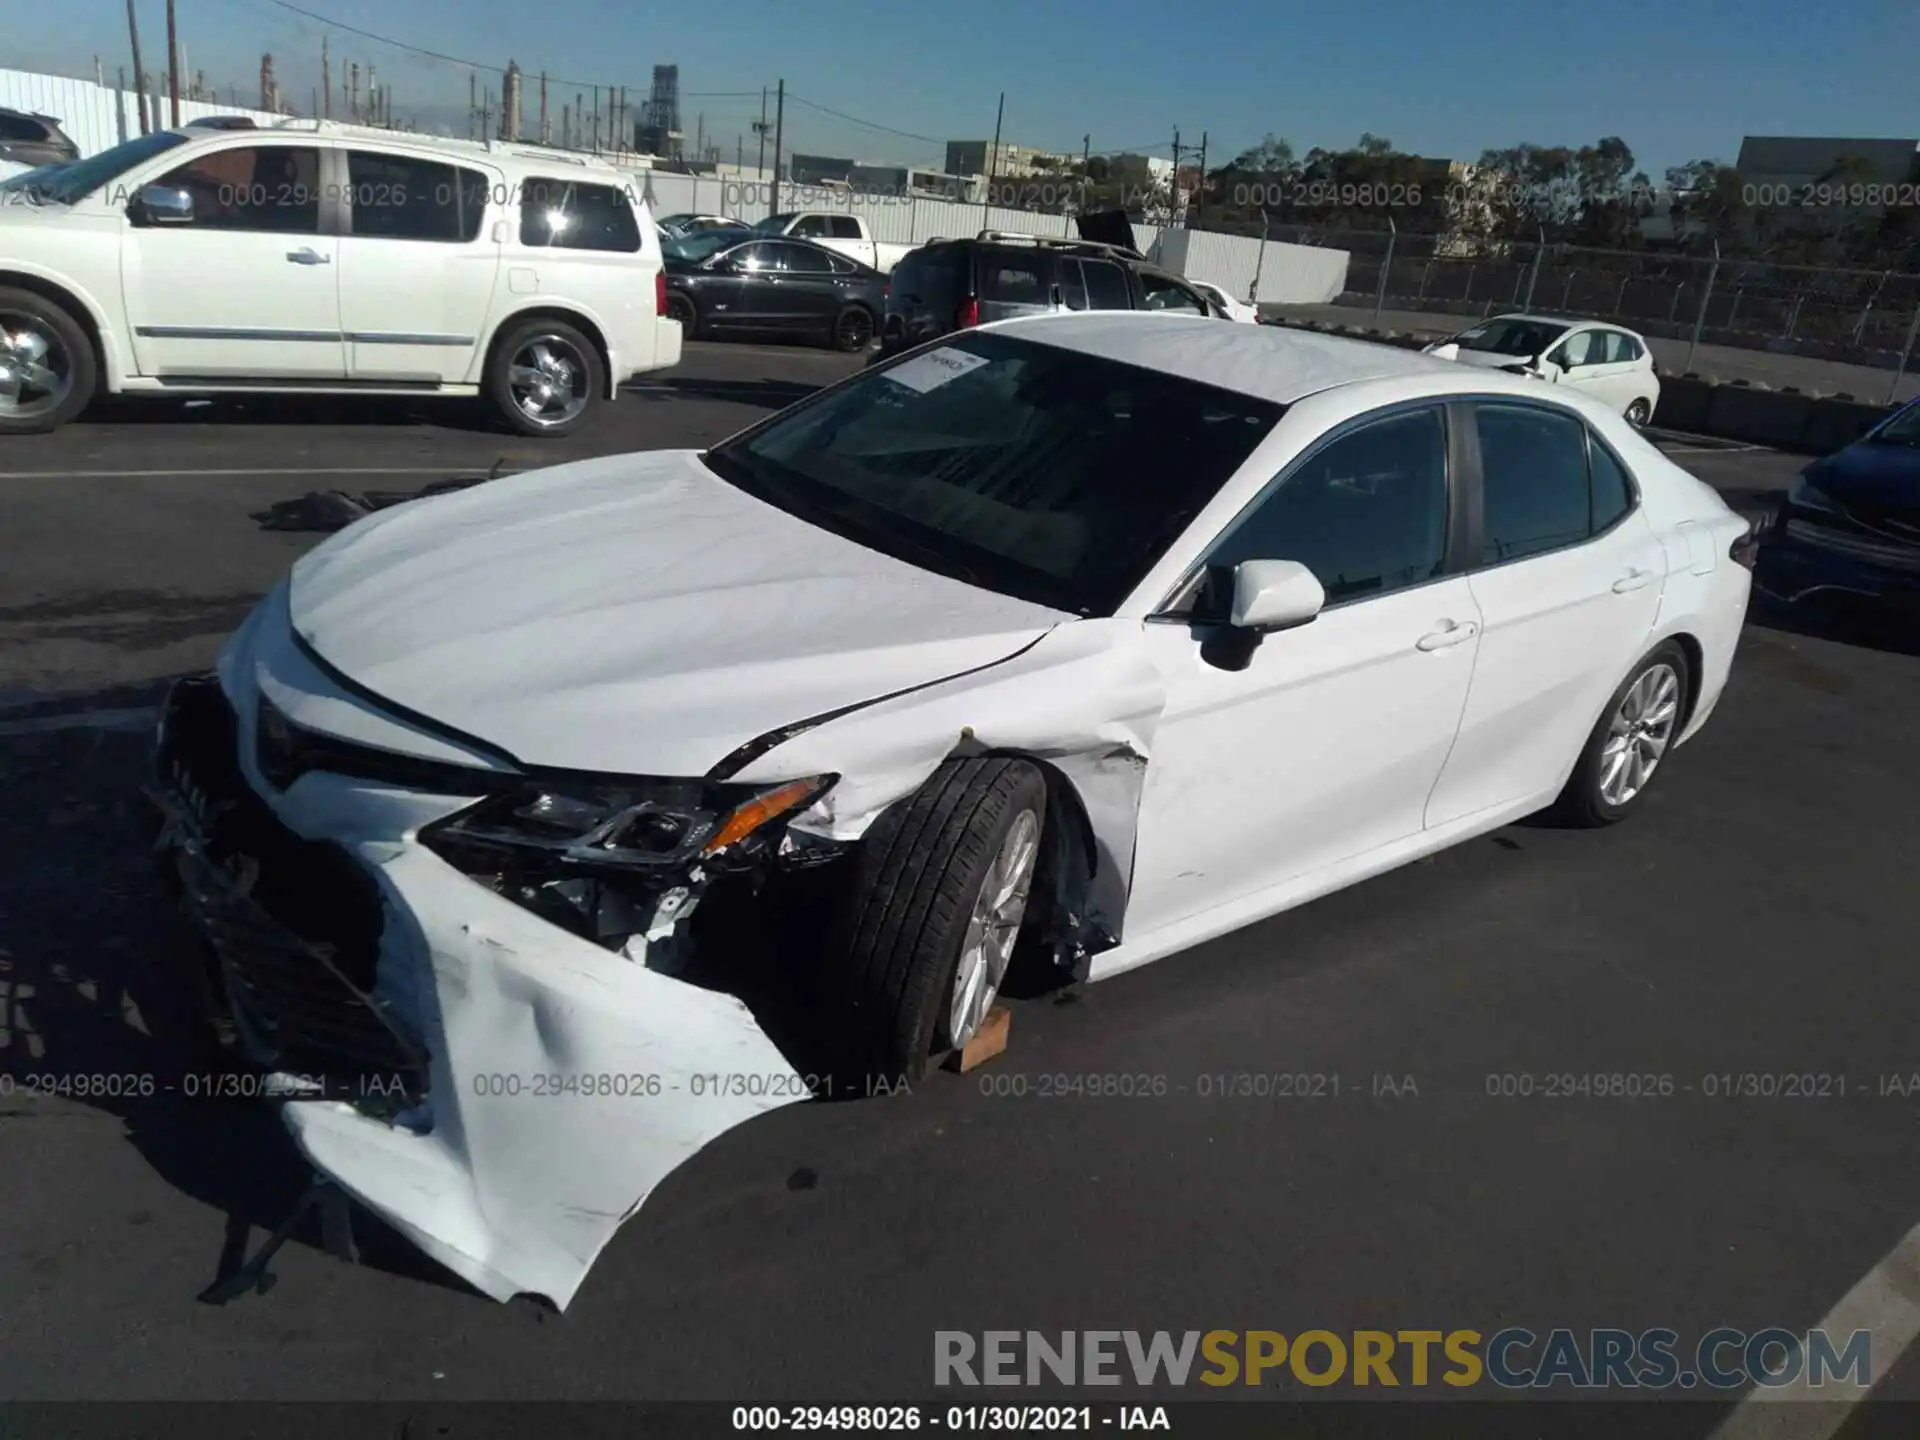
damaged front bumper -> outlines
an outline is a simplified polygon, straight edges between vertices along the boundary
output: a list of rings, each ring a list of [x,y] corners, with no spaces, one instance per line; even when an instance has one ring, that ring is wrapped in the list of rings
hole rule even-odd
[[[479,796],[434,793],[387,778],[357,778],[311,769],[280,790],[259,773],[256,728],[262,687],[311,711],[347,701],[289,645],[254,644],[252,623],[228,646],[220,677],[181,682],[163,710],[152,795],[162,821],[157,851],[169,884],[202,942],[207,1003],[235,1049],[268,1072],[289,1130],[312,1165],[442,1264],[495,1300],[538,1294],[563,1310],[611,1235],[670,1171],[719,1134],[759,1113],[808,1098],[813,1090],[737,998],[675,978],[650,964],[644,935],[618,950],[566,931],[468,877],[419,840],[420,830],[472,806]]]

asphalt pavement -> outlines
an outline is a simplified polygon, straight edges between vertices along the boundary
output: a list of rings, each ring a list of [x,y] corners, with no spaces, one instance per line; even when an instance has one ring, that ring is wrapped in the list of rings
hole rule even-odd
[[[708,442],[850,369],[848,358],[776,347],[692,347],[681,369],[637,387],[577,441],[517,442],[464,413],[359,401],[118,408],[0,454],[0,1078],[0,1399],[901,1399],[931,1394],[935,1329],[1388,1329],[1811,1327],[1832,1312],[1920,1222],[1920,1093],[1888,1092],[1885,1079],[1920,1073],[1915,713],[1920,657],[1890,640],[1759,616],[1746,632],[1727,694],[1702,737],[1676,754],[1632,822],[1597,834],[1518,825],[1075,996],[1015,1004],[1010,1050],[975,1076],[936,1075],[911,1095],[787,1108],[728,1133],[677,1171],[615,1238],[565,1317],[484,1301],[378,1233],[362,1266],[329,1260],[305,1233],[276,1261],[277,1287],[216,1308],[195,1295],[292,1207],[303,1180],[274,1117],[247,1105],[184,1095],[186,998],[167,961],[168,920],[132,826],[158,683],[210,664],[220,639],[314,536],[263,531],[252,513],[316,489],[397,489],[593,454]],[[1675,457],[1746,506],[1790,480],[1796,458],[1669,436]],[[1672,1093],[1655,1099],[1498,1097],[1506,1076],[1668,1076]],[[1339,1098],[1223,1097],[1210,1077],[1339,1076]],[[149,1097],[35,1095],[49,1077],[163,1077]],[[1742,1076],[1828,1076],[1820,1098],[1717,1097]],[[1130,1076],[1153,1095],[1054,1094],[1060,1077]],[[1708,1436],[1727,1405],[1689,1398],[1667,1433]],[[1920,1401],[1911,1355],[1880,1392]]]

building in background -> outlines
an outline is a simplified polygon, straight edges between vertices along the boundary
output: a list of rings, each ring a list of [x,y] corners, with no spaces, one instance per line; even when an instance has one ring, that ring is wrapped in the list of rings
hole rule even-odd
[[[681,127],[677,65],[655,65],[650,92],[635,128],[635,148],[643,153],[659,157],[670,163],[678,163],[682,157],[683,135]]]
[[[787,163],[787,173],[793,184],[816,186],[850,186],[852,172],[859,167],[858,162],[850,158],[833,157],[793,153]]]
[[[1739,176],[1749,229],[1830,232],[1884,215],[1893,203],[1912,203],[1911,190],[1902,195],[1902,188],[1920,181],[1920,139],[1745,136],[1735,166]]]
[[[945,172],[952,175],[992,175],[997,179],[1020,178],[1059,171],[1079,164],[1079,157],[1022,146],[1004,141],[999,145],[996,163],[993,142],[989,140],[956,140],[947,142]]]

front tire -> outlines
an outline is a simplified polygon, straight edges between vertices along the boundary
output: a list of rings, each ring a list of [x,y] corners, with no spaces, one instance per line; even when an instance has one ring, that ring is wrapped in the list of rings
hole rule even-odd
[[[1577,828],[1595,828],[1619,822],[1637,806],[1679,734],[1690,681],[1688,658],[1677,644],[1665,642],[1643,658],[1610,698],[1552,812],[1557,820]]]
[[[597,348],[577,328],[555,319],[535,318],[516,326],[496,347],[489,363],[485,389],[499,414],[512,429],[528,437],[555,438],[575,432],[588,420],[605,390],[605,374]]]
[[[1009,966],[1025,915],[1045,824],[1047,787],[1038,769],[1024,761],[993,757],[947,762],[912,796],[877,821],[865,839],[835,944],[847,1027],[840,1046],[849,1070],[869,1079],[919,1081],[935,1053],[960,1047],[976,1033],[989,1012]]]
[[[98,363],[90,337],[72,314],[62,306],[33,291],[0,286],[0,435],[46,433],[57,429],[79,414],[93,398],[98,381]]]

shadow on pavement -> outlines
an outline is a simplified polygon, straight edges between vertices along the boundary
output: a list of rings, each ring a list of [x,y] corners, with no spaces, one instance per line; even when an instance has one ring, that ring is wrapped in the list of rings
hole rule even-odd
[[[471,397],[328,394],[288,394],[229,394],[213,396],[126,395],[100,397],[87,410],[77,423],[179,425],[210,424],[233,425],[337,426],[372,428],[433,426],[464,431],[506,433],[490,406]]]
[[[770,379],[750,381],[669,377],[629,386],[626,392],[655,403],[687,398],[722,401],[780,409],[804,399],[822,387],[810,384]]]
[[[1791,605],[1756,591],[1749,608],[1748,623],[1766,629],[1904,656],[1920,656],[1920,611],[1905,614],[1862,597],[1813,597]]]
[[[275,1112],[263,1102],[222,1095],[238,1087],[221,1079],[188,976],[182,929],[158,885],[143,825],[145,804],[139,792],[152,751],[152,720],[99,727],[78,714],[139,717],[136,700],[156,708],[165,683],[63,698],[59,714],[10,712],[0,728],[0,784],[9,800],[0,810],[0,912],[8,921],[0,942],[0,1075],[11,1081],[0,1101],[0,1124],[48,1123],[66,1105],[81,1104],[121,1120],[126,1138],[168,1184],[228,1217],[222,1252],[206,1256],[208,1283],[224,1278],[294,1209],[312,1177]],[[359,1210],[354,1225],[363,1265],[461,1290],[467,1287]],[[293,1234],[292,1243],[320,1247],[317,1217]]]

